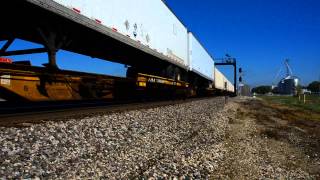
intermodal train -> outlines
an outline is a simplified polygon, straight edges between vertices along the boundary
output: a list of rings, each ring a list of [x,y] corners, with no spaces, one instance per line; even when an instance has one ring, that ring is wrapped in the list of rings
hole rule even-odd
[[[215,66],[214,59],[190,30],[184,25],[163,0],[80,0],[27,0],[23,1],[15,0],[6,1],[1,3],[5,9],[19,8],[24,16],[19,19],[5,19],[3,23],[8,23],[0,31],[0,39],[7,40],[0,52],[0,98],[6,101],[53,101],[76,100],[105,99],[116,99],[147,94],[151,96],[174,96],[188,97],[200,94],[234,94],[234,85]],[[127,76],[123,78],[104,75],[64,70],[60,70],[55,63],[55,53],[61,49],[128,65]],[[16,55],[6,51],[15,37],[44,45],[44,51],[42,49],[21,51],[21,54],[26,52],[48,52],[49,62],[45,67],[34,67],[28,62],[15,62],[7,56]],[[26,25],[27,21],[32,19],[32,23]]]

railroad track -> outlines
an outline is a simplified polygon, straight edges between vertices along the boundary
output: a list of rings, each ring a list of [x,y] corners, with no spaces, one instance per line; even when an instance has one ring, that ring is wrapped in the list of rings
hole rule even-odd
[[[5,107],[5,103],[0,103],[0,127],[27,127],[33,124],[44,123],[50,121],[65,121],[69,119],[79,119],[84,117],[88,117],[102,115],[110,113],[152,108],[171,105],[184,103],[208,98],[200,97],[202,98],[192,98],[184,100],[173,100],[139,101],[128,101],[106,102],[81,102],[49,104],[27,104],[22,106],[18,105],[11,104]]]

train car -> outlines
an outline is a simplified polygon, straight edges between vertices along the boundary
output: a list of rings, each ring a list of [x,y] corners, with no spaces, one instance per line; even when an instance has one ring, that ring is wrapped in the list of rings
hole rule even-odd
[[[123,78],[99,74],[86,73],[73,71],[61,70],[49,70],[44,67],[35,67],[27,65],[16,64],[12,64],[10,59],[6,59],[0,58],[3,62],[0,61],[0,99],[12,102],[32,102],[55,101],[69,101],[92,100],[116,100],[136,98],[159,97],[187,97],[189,92],[189,84],[185,82],[175,80],[146,74],[139,73],[135,78]]]
[[[215,76],[214,85],[215,89],[220,90],[221,90],[221,91],[226,89],[225,80],[225,78],[223,74],[216,68],[214,70],[214,78]]]
[[[56,2],[70,9],[79,13],[79,16],[83,15],[93,21],[97,21],[102,25],[111,29],[116,32],[121,34],[129,38],[134,41],[137,41],[151,49],[156,51],[166,56],[170,62],[181,65],[181,67],[185,67],[189,66],[188,61],[188,30],[162,0],[134,0],[136,1],[128,0],[83,0],[53,0]]]
[[[103,26],[102,30],[108,36],[116,38],[118,34],[123,35],[118,39],[125,43],[132,45],[138,41],[141,46],[133,46],[141,51],[154,51],[150,54],[155,55],[159,54],[163,56],[158,56],[161,60],[170,62],[170,64],[164,65],[151,65],[146,63],[141,59],[137,59],[133,61],[126,61],[130,66],[133,63],[132,67],[137,68],[136,72],[149,74],[151,72],[156,75],[178,80],[184,80],[191,79],[200,83],[196,86],[204,87],[211,83],[208,82],[213,80],[213,73],[214,63],[210,55],[192,33],[188,33],[188,29],[162,0],[139,0],[135,1],[127,0],[110,0],[106,1],[102,0],[54,0],[50,3],[42,0],[27,0],[30,2],[59,14],[76,22],[85,25],[90,24],[90,28],[97,30]],[[188,73],[188,71],[192,71],[195,75]],[[151,62],[151,60],[146,60],[144,61]],[[93,22],[95,25],[91,25]]]
[[[215,67],[213,58],[211,56],[208,52],[191,32],[189,32],[189,69],[194,72],[207,79],[213,82],[214,80],[214,71]]]
[[[228,79],[227,81],[227,91],[230,93],[234,93],[234,86]]]
[[[120,81],[121,78],[116,79],[109,76],[68,71],[48,71],[48,69],[39,67],[34,67],[22,65],[8,64],[0,63],[0,98],[4,100],[13,102],[22,101],[27,101],[31,102],[40,101],[65,101],[78,100],[101,99],[114,99],[114,93],[115,83]]]
[[[0,98],[12,100],[43,101],[82,100],[93,99],[113,99],[133,95],[127,92],[137,92],[175,96],[176,95],[187,97],[216,90],[223,92],[233,92],[233,86],[215,66],[213,58],[197,38],[191,33],[162,0],[107,0],[28,0],[24,1],[12,0],[5,4],[4,10],[17,9],[26,16],[11,16],[2,22],[7,27],[0,30],[0,39],[7,41],[1,49],[0,56],[5,56],[38,53],[48,53],[49,62],[45,67],[41,68],[13,63],[7,59],[0,64]],[[59,70],[56,64],[56,52],[60,49],[127,65],[128,69],[126,78],[119,78],[106,75],[93,74],[63,70]],[[44,45],[44,48],[29,49],[17,51],[6,51],[16,38]],[[6,14],[6,11],[1,11],[0,14]],[[44,19],[38,19],[39,15]]]
[[[234,85],[227,79],[223,73],[216,68],[215,67],[214,73],[215,75],[214,86],[217,91],[218,94],[222,94],[223,92],[223,94],[227,93],[229,94],[234,93]]]

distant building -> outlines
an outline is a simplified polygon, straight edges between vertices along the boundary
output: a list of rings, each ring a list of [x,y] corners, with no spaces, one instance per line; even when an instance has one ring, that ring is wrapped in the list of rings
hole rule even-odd
[[[310,90],[306,89],[302,89],[301,92],[303,94],[312,94],[312,92]]]
[[[238,94],[241,96],[251,96],[252,94],[251,93],[251,89],[249,85],[244,84],[240,83],[242,84],[239,84]]]

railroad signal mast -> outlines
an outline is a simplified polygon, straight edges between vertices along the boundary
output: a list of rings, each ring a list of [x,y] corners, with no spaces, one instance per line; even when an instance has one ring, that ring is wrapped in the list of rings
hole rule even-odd
[[[236,58],[231,57],[229,54],[224,55],[227,57],[223,58],[217,58],[213,59],[215,60],[215,66],[230,66],[230,65],[234,67],[234,96],[237,96],[237,63]]]

